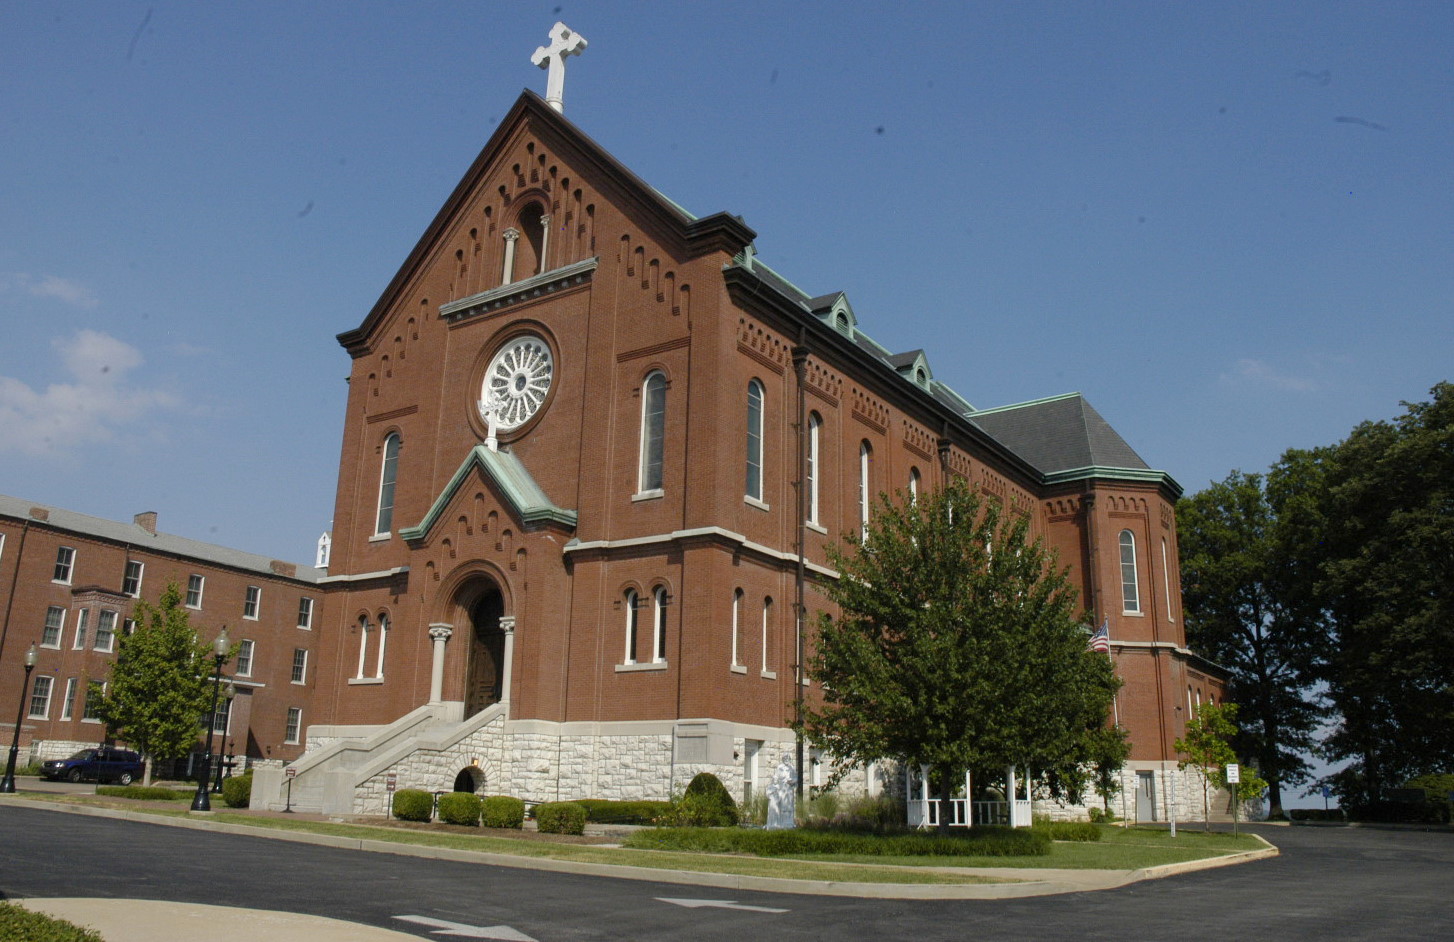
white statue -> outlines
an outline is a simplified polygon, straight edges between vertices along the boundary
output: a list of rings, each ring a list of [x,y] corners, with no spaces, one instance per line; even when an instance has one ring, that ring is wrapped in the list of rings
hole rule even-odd
[[[795,814],[795,800],[797,777],[794,767],[784,755],[774,772],[771,782],[767,789],[769,807],[766,825],[766,829],[790,829],[796,827]]]

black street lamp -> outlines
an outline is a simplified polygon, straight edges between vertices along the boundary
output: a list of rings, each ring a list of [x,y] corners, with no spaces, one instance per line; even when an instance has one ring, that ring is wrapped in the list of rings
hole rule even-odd
[[[219,752],[213,785],[211,790],[213,794],[221,794],[223,790],[223,774],[224,764],[221,753],[222,743],[219,743]],[[233,681],[230,679],[222,695],[229,706],[226,713],[227,721],[230,725],[230,707],[237,693],[237,689]],[[216,716],[214,711],[213,720],[214,729]],[[226,736],[226,728],[222,734]]]
[[[211,769],[212,751],[216,709],[221,687],[221,673],[222,665],[230,650],[225,625],[212,647],[215,664],[214,673],[214,695],[211,711],[208,715],[207,724],[208,731],[206,749],[195,795],[191,804],[191,811],[210,812],[209,782]]]
[[[24,656],[25,679],[21,686],[20,704],[17,711],[17,717],[4,775],[0,782],[0,793],[12,793],[16,792],[15,771],[18,753],[18,743],[21,725],[23,719],[26,696],[29,688],[29,677],[38,659],[37,647],[33,643]]]

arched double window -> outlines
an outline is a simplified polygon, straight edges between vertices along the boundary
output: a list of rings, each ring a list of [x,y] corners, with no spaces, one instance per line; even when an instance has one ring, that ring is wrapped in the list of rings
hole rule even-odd
[[[660,491],[663,486],[664,426],[667,382],[664,374],[658,370],[647,375],[642,387],[642,405],[638,491],[643,494]]]
[[[807,470],[806,517],[809,523],[820,524],[820,498],[821,470],[820,453],[822,418],[814,412],[809,414],[808,427],[808,435],[806,460]]]
[[[1129,614],[1139,614],[1141,610],[1139,598],[1139,582],[1136,557],[1135,537],[1131,530],[1127,529],[1121,531],[1119,538],[1121,577],[1123,594],[1123,612]]]
[[[374,677],[378,679],[383,679],[384,675],[385,654],[390,628],[390,620],[388,614],[381,612],[378,616],[378,644],[376,666]]]
[[[763,497],[763,431],[764,387],[760,381],[754,379],[748,384],[747,407],[746,467],[746,477],[745,496],[751,499],[761,501]]]
[[[396,489],[398,456],[400,451],[401,437],[396,431],[385,437],[382,450],[381,474],[377,505],[375,535],[386,535],[391,532]]]

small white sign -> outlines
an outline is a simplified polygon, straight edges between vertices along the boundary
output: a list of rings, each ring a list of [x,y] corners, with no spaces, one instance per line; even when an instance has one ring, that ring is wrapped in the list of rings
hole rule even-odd
[[[297,773],[296,768],[290,767],[285,770],[286,772],[286,777],[290,779],[296,777]]]
[[[1228,764],[1226,767],[1226,780],[1228,784],[1240,784],[1240,768],[1238,764]]]

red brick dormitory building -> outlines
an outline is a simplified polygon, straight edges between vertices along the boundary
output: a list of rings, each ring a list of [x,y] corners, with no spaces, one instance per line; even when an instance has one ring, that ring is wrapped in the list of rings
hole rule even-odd
[[[262,598],[281,606],[315,598],[306,685],[272,677],[252,694],[254,739],[273,758],[291,759],[286,710],[300,709],[307,750],[294,765],[293,806],[337,812],[382,810],[388,781],[429,789],[468,787],[535,800],[576,797],[665,797],[703,768],[717,773],[738,796],[751,791],[793,745],[799,545],[808,613],[825,605],[816,587],[832,577],[824,547],[861,526],[877,493],[932,488],[955,475],[1023,512],[1071,568],[1087,610],[1110,625],[1113,655],[1125,683],[1117,709],[1135,744],[1126,783],[1156,798],[1190,705],[1222,694],[1217,670],[1184,647],[1173,508],[1180,486],[1148,466],[1079,394],[981,411],[934,377],[924,351],[894,354],[869,339],[843,293],[808,295],[754,257],[754,232],[735,215],[692,216],[645,184],[537,95],[523,93],[362,323],[339,338],[353,360],[327,572],[272,573]],[[0,704],[18,697],[18,654],[44,630],[45,603],[26,601],[11,618],[0,667]],[[265,769],[255,778],[254,802],[281,806],[281,772]],[[278,614],[276,662],[305,633]],[[26,548],[25,587],[51,582]],[[85,577],[119,591],[121,556],[106,574]],[[0,564],[7,586],[16,556],[11,535]],[[250,586],[244,566],[225,578]]]

